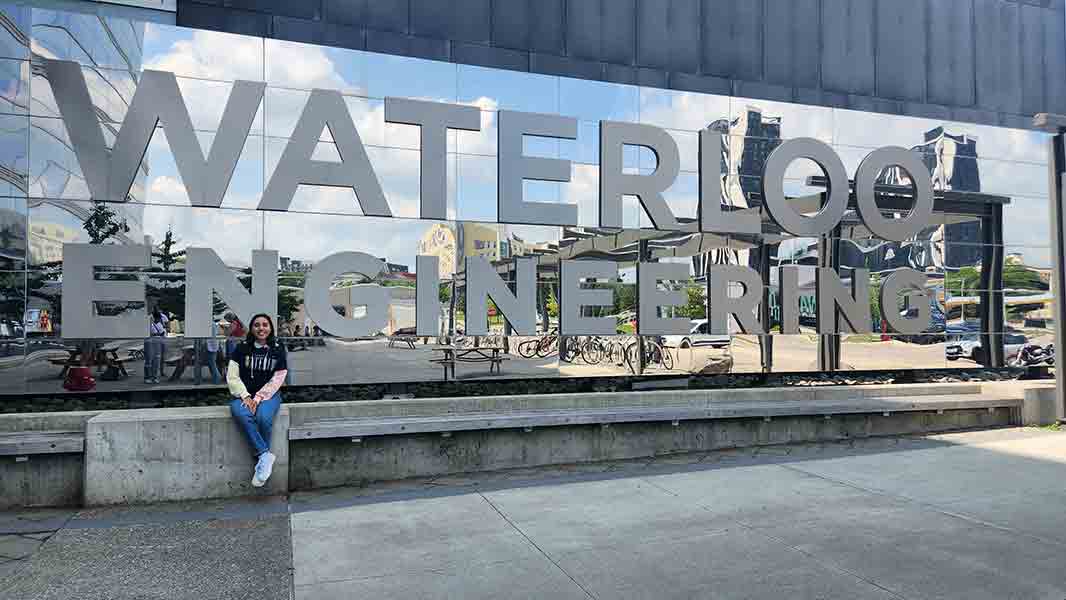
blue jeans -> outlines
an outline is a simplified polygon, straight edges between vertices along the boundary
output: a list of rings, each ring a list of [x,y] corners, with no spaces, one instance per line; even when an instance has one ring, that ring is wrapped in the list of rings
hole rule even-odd
[[[144,376],[145,380],[152,378],[160,378],[162,375],[162,361],[165,344],[162,336],[151,336],[144,341],[144,357],[145,363]]]
[[[230,402],[231,412],[238,425],[244,432],[257,457],[263,453],[269,451],[273,420],[281,405],[282,399],[280,392],[276,392],[272,397],[260,403],[254,416],[243,404],[240,398],[236,398]]]
[[[205,350],[200,355],[196,370],[198,378],[199,376],[203,365],[206,363],[210,371],[211,375],[212,383],[216,385],[220,383],[222,377],[217,364],[217,351]]]

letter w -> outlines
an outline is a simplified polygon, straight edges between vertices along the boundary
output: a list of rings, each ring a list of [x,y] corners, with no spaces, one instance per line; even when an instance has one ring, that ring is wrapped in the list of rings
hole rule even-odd
[[[44,59],[45,69],[74,150],[93,199],[124,202],[158,123],[162,123],[180,175],[192,205],[210,207],[220,206],[267,85],[262,82],[236,81],[226,104],[220,125],[206,160],[173,73],[149,70],[144,70],[112,150],[107,148],[80,65],[74,62]]]

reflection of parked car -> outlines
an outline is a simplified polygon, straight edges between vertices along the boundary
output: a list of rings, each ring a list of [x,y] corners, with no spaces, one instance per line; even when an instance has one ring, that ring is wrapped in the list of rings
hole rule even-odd
[[[670,347],[684,348],[693,347],[724,347],[730,344],[730,335],[712,335],[708,334],[708,319],[697,319],[690,322],[692,326],[689,333],[685,335],[671,335],[663,336],[664,345]]]
[[[985,360],[984,350],[981,345],[980,335],[976,333],[969,333],[963,335],[956,341],[950,343],[945,346],[945,357],[950,361],[966,358],[983,364]],[[1026,344],[1027,338],[1022,334],[1007,333],[1003,337],[1005,359],[1010,359],[1017,356],[1022,347]]]

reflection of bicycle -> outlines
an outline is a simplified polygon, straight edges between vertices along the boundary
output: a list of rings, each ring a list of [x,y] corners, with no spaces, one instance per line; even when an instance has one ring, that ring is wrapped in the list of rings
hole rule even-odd
[[[643,363],[646,367],[656,365],[666,370],[671,370],[675,367],[673,357],[669,350],[660,344],[657,340],[650,338],[643,339],[643,354],[644,358]],[[633,374],[637,374],[639,350],[640,346],[639,340],[633,340],[626,348],[625,357],[627,369]]]
[[[550,334],[520,343],[518,346],[518,352],[520,356],[527,359],[537,357],[544,358],[555,352],[558,346],[558,342],[559,338],[557,330],[553,329]]]

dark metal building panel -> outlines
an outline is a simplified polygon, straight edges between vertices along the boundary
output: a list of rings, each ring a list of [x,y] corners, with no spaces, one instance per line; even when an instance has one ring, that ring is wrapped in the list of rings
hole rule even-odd
[[[366,29],[359,27],[329,23],[322,25],[318,35],[319,43],[325,45],[346,48],[362,50],[366,48]]]
[[[492,0],[492,41],[493,45],[519,50],[529,50],[559,55],[564,53],[565,10],[563,0]]]
[[[733,0],[702,0],[701,12],[702,64],[704,73],[753,81],[763,79],[763,1],[737,2]]]
[[[975,0],[976,103],[981,108],[1018,114],[1022,113],[1021,70],[1021,48],[1019,14],[1020,5],[1002,0]]]
[[[421,38],[397,33],[372,30],[366,30],[366,47],[367,51],[439,60],[450,60],[450,43],[446,40],[430,38]]]
[[[1044,76],[1046,88],[1045,104],[1038,112],[1052,112],[1066,115],[1066,23],[1062,12],[1056,12],[1043,19],[1044,31],[1044,63],[1045,71]]]
[[[974,72],[973,0],[940,0],[927,3],[928,15],[928,43],[929,57],[926,75],[927,87],[927,98],[929,102],[957,106],[971,106],[975,103]]]
[[[522,71],[529,71],[529,53],[512,50],[481,45],[453,42],[451,46],[451,57],[453,61],[465,64]]]
[[[365,26],[367,19],[366,13],[367,7],[367,0],[322,0],[323,4],[323,19],[335,23],[360,26]]]
[[[179,5],[178,20],[179,24],[186,27],[225,31],[231,33],[264,37],[270,36],[271,30],[271,16],[267,13],[263,13],[223,8],[188,2]]]
[[[822,33],[821,74],[823,87],[828,90],[852,94],[871,95],[875,94],[875,53],[874,0],[822,0]]]
[[[926,28],[926,0],[879,0],[877,4],[876,24],[877,30],[876,46],[877,52],[876,68],[877,94],[881,97],[913,101],[925,100],[927,47]]]
[[[567,0],[566,5],[566,50],[568,55],[575,58],[594,60],[600,60],[601,12],[602,0]]]
[[[731,83],[729,79],[720,77],[693,75],[682,73],[671,73],[669,76],[668,86],[672,89],[722,95],[729,95],[731,92]]]
[[[601,80],[604,75],[604,63],[583,60],[541,53],[530,53],[529,58],[529,70],[538,73],[566,77],[596,80]]]
[[[310,19],[321,19],[321,10],[322,0],[302,0],[298,1],[286,0],[228,0],[225,4],[231,8],[242,10],[253,11],[275,16],[283,16]]]
[[[820,66],[820,13],[818,0],[765,0],[765,33],[764,48],[766,81],[774,84],[816,89],[820,84],[819,70]]]
[[[440,38],[473,43],[489,43],[491,30],[490,23],[490,0],[450,0],[446,2],[439,0],[410,0],[410,13],[411,33],[419,36]]]
[[[365,14],[365,26],[369,28],[408,34],[410,26],[410,11],[409,0],[367,0]],[[333,0],[339,2],[344,2],[344,0]]]
[[[617,64],[634,64],[636,57],[636,0],[602,0],[602,10],[601,50],[599,59]]]
[[[1022,111],[1029,114],[1040,112],[1045,105],[1046,89],[1046,72],[1044,64],[1045,49],[1044,30],[1044,15],[1048,12],[1035,6],[1023,5],[1020,9],[1022,102]]]
[[[637,63],[643,66],[693,73],[700,72],[700,33],[699,4],[698,0],[639,0],[637,7]]]

